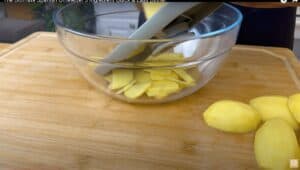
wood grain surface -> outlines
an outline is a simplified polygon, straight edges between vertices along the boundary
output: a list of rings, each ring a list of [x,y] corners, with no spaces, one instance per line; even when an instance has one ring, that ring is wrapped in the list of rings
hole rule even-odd
[[[293,53],[286,49],[245,46],[235,46],[227,61],[214,79],[196,93],[183,99],[168,104],[146,105],[128,104],[98,92],[88,84],[70,62],[53,33],[36,33],[0,52],[0,169],[27,170],[59,170],[63,169],[72,170],[96,170],[100,169],[115,170],[120,169],[124,170],[159,169],[167,170],[176,169],[202,169],[225,170],[257,169],[256,163],[253,152],[253,133],[239,135],[221,132],[206,126],[202,117],[203,111],[213,102],[220,99],[230,99],[248,102],[251,98],[262,95],[289,95],[299,91],[300,66]]]
[[[0,43],[0,51],[1,51],[10,46],[12,44],[6,43]]]

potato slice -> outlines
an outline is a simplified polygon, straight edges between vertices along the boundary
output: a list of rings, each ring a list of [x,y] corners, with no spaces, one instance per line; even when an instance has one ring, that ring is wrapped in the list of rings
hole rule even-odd
[[[163,5],[165,3],[161,2],[154,2],[156,3],[150,2],[151,3],[147,2],[149,3],[142,3],[147,20],[148,19],[152,17]]]
[[[134,77],[137,83],[151,82],[149,81],[151,81],[150,74],[149,72],[145,72],[144,70],[138,69],[140,70],[135,70],[134,73]]]
[[[116,69],[112,71],[112,84],[111,82],[110,87],[112,90],[119,89],[125,86],[130,83],[133,79],[133,71],[128,69]]]
[[[146,61],[142,63],[138,63],[138,65],[145,66],[166,66],[175,65],[180,63],[185,60],[182,54],[174,53],[162,53],[162,54],[155,56],[150,56]]]
[[[179,91],[180,89],[179,85],[175,82],[166,80],[162,80],[160,81],[152,81],[151,87],[149,87],[146,93],[148,97],[154,97],[160,99],[165,97],[171,94]]]
[[[163,53],[161,54],[156,56],[152,56],[147,60],[150,61],[183,61],[184,59],[183,55],[178,53]]]
[[[295,94],[289,97],[288,101],[288,105],[289,109],[293,115],[294,117],[298,122],[299,124],[300,122],[300,93],[296,94]]]
[[[243,133],[252,131],[256,129],[261,121],[261,119],[258,113],[252,108],[248,105],[244,103],[236,101],[228,100],[222,100],[216,102],[210,106],[208,108],[203,114],[205,122],[209,126],[225,132]]]
[[[177,75],[178,73],[178,76],[186,82],[187,82],[188,85],[193,85],[195,84],[195,80],[183,69],[173,69],[173,70]]]
[[[138,98],[139,97],[144,94],[145,91],[151,86],[151,82],[146,82],[142,83],[138,83],[134,85],[127,90],[125,91],[124,95],[129,98],[132,99]]]
[[[150,72],[150,76],[151,80],[164,80],[168,78],[171,78],[178,79],[178,76],[171,71],[173,70],[165,69],[148,69],[145,71]]]
[[[132,87],[136,82],[136,80],[132,80],[131,82],[115,93],[117,94],[121,94],[125,91]]]
[[[175,79],[171,77],[169,77],[165,79],[168,80],[173,81],[177,83],[184,88],[185,87],[189,85],[187,82],[180,80],[177,78]]]
[[[293,117],[288,108],[288,98],[283,96],[261,96],[263,97],[258,97],[250,101],[250,105],[255,109],[256,109],[261,116],[262,120],[265,121],[266,121],[273,118],[280,118],[288,122],[294,129],[298,129],[298,124],[294,118]]]
[[[135,70],[119,69],[114,69],[110,75],[104,77],[109,83],[110,81],[109,88],[112,90],[119,90],[115,93],[120,94],[124,93],[124,95],[130,98],[136,98],[142,95],[146,92],[149,97],[163,98],[173,93],[175,93],[188,86],[193,85],[195,81],[184,69],[180,69],[176,72],[171,69],[139,69]],[[148,58],[145,62],[135,64],[141,65],[146,64],[154,65],[179,63],[184,60],[184,56],[182,54],[172,53],[163,53],[156,56],[152,56]],[[152,85],[147,88],[148,82]],[[133,89],[137,87],[139,89]]]
[[[152,80],[164,80],[166,76],[167,77],[171,72],[171,70],[147,70],[150,74],[151,81]]]
[[[299,148],[296,136],[294,131],[292,127],[285,121],[279,118],[275,118],[267,121],[259,128],[255,135],[254,146],[255,157],[258,164],[262,169],[277,169],[279,170],[288,169],[290,160],[293,159],[299,159]]]

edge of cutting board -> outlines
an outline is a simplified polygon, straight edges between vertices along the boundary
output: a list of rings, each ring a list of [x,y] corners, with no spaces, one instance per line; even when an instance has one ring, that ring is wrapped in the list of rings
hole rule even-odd
[[[259,52],[267,54],[279,59],[283,62],[286,68],[293,80],[299,90],[300,90],[300,62],[295,55],[290,49],[277,47],[271,47],[259,46],[239,45],[235,45],[232,50],[245,50]]]
[[[11,52],[16,48],[21,46],[27,42],[32,39],[37,38],[41,36],[47,36],[56,37],[56,34],[51,32],[37,32],[33,33],[18,41],[12,44],[6,48],[1,51],[0,52],[0,56],[1,58],[5,56],[6,54]]]

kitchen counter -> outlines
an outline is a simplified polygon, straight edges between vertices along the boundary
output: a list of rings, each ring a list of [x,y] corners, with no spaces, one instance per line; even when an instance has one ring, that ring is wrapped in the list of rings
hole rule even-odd
[[[0,52],[0,169],[32,169],[53,170],[68,169],[72,170],[109,169],[161,169],[165,170],[178,169],[257,169],[253,148],[254,133],[240,134],[224,133],[206,126],[202,117],[203,111],[212,103],[221,99],[229,99],[247,102],[254,97],[264,95],[289,95],[300,91],[300,65],[291,50],[280,48],[271,48],[252,46],[235,46],[224,64],[215,78],[204,87],[194,94],[185,98],[168,104],[148,105],[129,104],[114,99],[94,89],[79,73],[71,63],[58,42],[55,34],[39,32],[30,36]]]

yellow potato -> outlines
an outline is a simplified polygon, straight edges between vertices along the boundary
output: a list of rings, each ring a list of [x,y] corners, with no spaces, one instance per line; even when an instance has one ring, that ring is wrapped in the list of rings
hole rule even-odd
[[[134,70],[126,69],[116,69],[112,71],[112,73],[103,78],[110,83],[108,87],[112,90],[119,90],[115,92],[121,95],[124,91],[124,95],[129,98],[136,98],[146,93],[148,97],[153,97],[161,99],[169,95],[177,92],[187,87],[195,84],[195,80],[183,69],[178,68],[174,70],[172,69],[154,69],[138,69]],[[164,53],[154,56],[150,56],[145,62],[135,63],[138,65],[158,66],[178,64],[184,60],[184,56],[182,54],[172,53]],[[139,48],[136,52],[138,52],[143,48]],[[150,82],[151,87],[147,87]]]
[[[288,98],[283,96],[261,96],[263,97],[258,97],[250,101],[250,105],[256,110],[257,110],[259,114],[260,114],[263,121],[266,121],[273,118],[280,118],[288,122],[294,129],[298,129],[298,124],[294,118],[293,117],[288,108],[287,102],[288,104]]]
[[[139,63],[136,65],[145,66],[166,66],[175,65],[180,63],[185,60],[182,54],[174,53],[163,53],[161,54],[156,56],[152,56],[148,57],[148,58],[145,62]]]
[[[116,69],[112,71],[112,81],[110,85],[110,87],[112,90],[119,89],[125,86],[130,83],[133,79],[133,71],[128,69]]]
[[[193,85],[195,84],[195,80],[183,69],[176,69],[172,70],[177,74],[178,74],[178,76],[182,79],[189,85]]]
[[[156,3],[142,3],[143,5],[144,11],[147,19],[151,18],[161,7],[164,3],[160,2],[161,3],[157,2],[154,2]]]
[[[289,109],[293,115],[296,120],[300,123],[300,93],[296,94],[295,94],[289,97],[288,101],[288,105]]]
[[[167,77],[172,73],[172,71],[167,69],[146,69],[148,70],[144,70],[150,73],[151,80],[163,80]]]
[[[148,97],[154,97],[160,99],[165,97],[171,94],[179,91],[180,89],[179,85],[175,82],[166,80],[162,80],[158,81],[152,81],[152,83],[150,87],[148,89],[146,93]]]
[[[121,94],[125,91],[132,87],[136,82],[136,80],[132,80],[132,81],[121,89],[116,92],[116,94]]]
[[[294,131],[292,127],[285,121],[279,118],[275,118],[267,121],[258,129],[255,135],[254,146],[255,157],[258,164],[260,168],[265,169],[274,169],[283,170],[288,169],[290,160],[293,159],[299,159],[299,148],[296,136]]]
[[[142,96],[147,89],[151,86],[151,82],[146,82],[142,83],[138,83],[134,85],[127,90],[125,91],[124,95],[129,98],[132,99],[138,98],[138,97]]]
[[[156,56],[152,56],[148,59],[146,60],[149,61],[183,61],[184,59],[183,55],[178,53],[163,53],[161,54],[160,54]]]
[[[243,133],[252,131],[256,129],[259,124],[261,120],[261,119],[258,113],[252,108],[248,105],[244,103],[236,101],[228,100],[222,100],[216,102],[210,106],[208,108],[203,114],[205,122],[206,122],[208,126],[215,128],[222,131],[228,132],[239,133]]]
[[[145,71],[150,72],[150,76],[151,80],[166,80],[168,78],[174,79],[178,79],[178,75],[175,73],[171,71],[173,70],[165,69],[154,69],[150,70],[148,69]]]
[[[144,71],[144,70],[138,69],[140,70],[135,70],[134,75],[134,77],[137,83],[151,82],[149,81],[151,81],[150,74],[150,73]]]
[[[186,82],[181,80],[180,81],[177,77],[176,79],[171,77],[167,77],[166,80],[168,80],[173,81],[177,83],[184,88],[185,87],[190,85]]]

